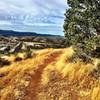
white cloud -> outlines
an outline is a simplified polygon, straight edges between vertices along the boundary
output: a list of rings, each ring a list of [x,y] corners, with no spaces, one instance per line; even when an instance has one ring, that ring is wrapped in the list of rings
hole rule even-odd
[[[7,24],[8,22],[14,24],[22,24],[22,23],[26,25],[26,24],[29,25],[37,25],[35,24],[42,26],[47,26],[52,25],[57,26],[61,26],[63,21],[64,13],[67,6],[67,3],[66,5],[65,0],[0,0],[0,20],[4,19],[2,23],[1,24]],[[5,20],[5,23],[4,22]]]
[[[8,21],[0,21],[0,25],[13,25]]]
[[[55,15],[62,14],[62,12],[64,12],[66,4],[65,3],[63,0],[58,0],[60,1],[56,0],[0,0],[0,9],[2,9],[2,11],[9,11],[7,12],[14,14],[12,13],[30,14],[34,16],[39,15],[48,15],[52,14]]]

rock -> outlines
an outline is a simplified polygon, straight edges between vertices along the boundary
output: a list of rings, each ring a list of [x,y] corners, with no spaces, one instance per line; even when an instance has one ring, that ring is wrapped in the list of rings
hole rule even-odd
[[[14,48],[9,51],[12,53],[17,53],[21,51],[23,44],[21,42],[17,44]]]
[[[31,51],[29,50],[34,49],[34,44],[31,42],[24,42],[22,49],[24,51]]]
[[[34,44],[34,48],[39,49],[43,49],[45,47],[41,44]]]
[[[0,48],[0,53],[4,53],[3,54],[8,52],[10,50],[10,46],[7,46]]]

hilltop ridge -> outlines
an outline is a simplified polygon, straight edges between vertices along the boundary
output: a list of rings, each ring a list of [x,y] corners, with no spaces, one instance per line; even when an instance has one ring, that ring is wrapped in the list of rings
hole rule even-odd
[[[7,36],[20,36],[18,37],[25,36],[38,36],[51,37],[59,37],[57,38],[61,37],[60,38],[62,37],[63,39],[63,36],[57,35],[46,34],[42,34],[34,32],[23,32],[11,30],[1,30],[0,28],[0,35]]]

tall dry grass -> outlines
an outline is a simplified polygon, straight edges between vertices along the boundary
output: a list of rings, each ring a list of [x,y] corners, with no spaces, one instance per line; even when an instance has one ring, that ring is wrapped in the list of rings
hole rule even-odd
[[[98,77],[99,78],[94,77],[95,72],[93,71],[96,70],[100,61],[99,59],[93,59],[93,62],[91,63],[85,63],[81,61],[71,62],[69,58],[70,58],[73,56],[74,52],[72,46],[71,48],[61,49],[47,49],[39,51],[36,52],[35,57],[34,57],[17,62],[13,62],[11,65],[0,68],[0,100],[46,100],[100,100],[100,78]],[[11,61],[13,60],[10,57]]]

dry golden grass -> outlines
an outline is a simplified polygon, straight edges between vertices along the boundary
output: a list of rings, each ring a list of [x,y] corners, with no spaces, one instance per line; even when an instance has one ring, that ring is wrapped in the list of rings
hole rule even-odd
[[[24,60],[18,62],[14,62],[15,56],[12,55],[11,57],[7,58],[8,59],[12,62],[11,65],[0,68],[0,100],[100,100],[100,81],[99,77],[97,80],[96,78],[92,76],[93,70],[96,69],[96,68],[100,62],[100,60],[96,59],[93,59],[93,63],[89,63],[87,64],[83,62],[79,61],[75,62],[74,63],[69,61],[69,59],[74,53],[73,49],[72,48],[69,48],[65,49],[46,49],[39,51],[37,51],[33,57],[28,59],[24,59]],[[23,55],[21,54],[18,55],[23,58]]]

